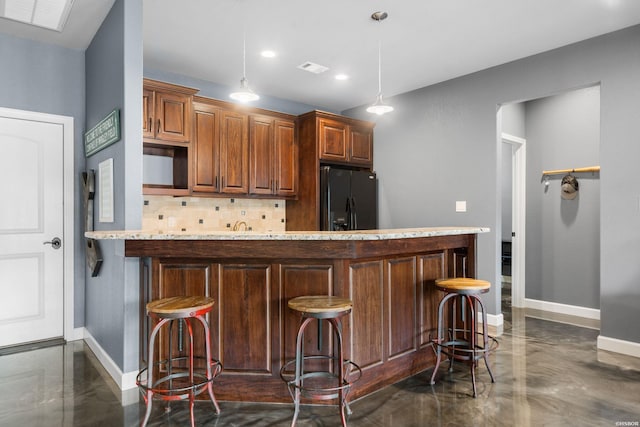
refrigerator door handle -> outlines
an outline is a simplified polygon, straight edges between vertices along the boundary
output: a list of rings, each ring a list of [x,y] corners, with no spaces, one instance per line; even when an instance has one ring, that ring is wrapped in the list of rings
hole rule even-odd
[[[358,229],[357,218],[357,210],[356,206],[355,199],[354,197],[350,197],[350,216],[351,228],[352,230],[356,230]]]
[[[347,196],[346,203],[346,215],[347,213],[346,225],[345,230],[349,230],[353,229],[352,213],[351,198]]]

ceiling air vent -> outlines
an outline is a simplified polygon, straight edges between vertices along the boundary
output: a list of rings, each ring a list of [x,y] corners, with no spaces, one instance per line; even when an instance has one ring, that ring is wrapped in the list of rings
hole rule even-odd
[[[315,74],[319,74],[329,70],[329,68],[324,66],[308,61],[296,67],[298,68]]]

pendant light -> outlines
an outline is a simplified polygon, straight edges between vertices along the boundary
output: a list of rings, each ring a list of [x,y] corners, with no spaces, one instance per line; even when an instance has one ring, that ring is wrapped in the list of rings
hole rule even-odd
[[[378,93],[375,101],[372,105],[367,108],[367,112],[376,114],[381,115],[392,111],[395,109],[393,107],[384,103],[382,94],[381,77],[381,37],[379,37],[378,44]],[[389,16],[386,12],[374,12],[371,16],[372,19],[380,23]]]
[[[260,97],[250,89],[248,82],[246,78],[246,37],[245,30],[243,30],[243,72],[242,77],[240,81],[240,89],[230,94],[230,98],[240,102],[249,102],[258,100]]]

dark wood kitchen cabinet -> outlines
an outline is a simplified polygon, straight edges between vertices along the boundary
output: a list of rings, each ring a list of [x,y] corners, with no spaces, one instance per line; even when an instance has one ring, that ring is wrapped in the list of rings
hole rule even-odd
[[[351,164],[369,167],[373,167],[373,128],[368,126],[360,126],[351,124],[349,127],[349,142],[348,146],[349,150],[348,160]]]
[[[250,194],[257,195],[272,195],[286,197],[297,195],[298,169],[298,149],[295,134],[295,121],[261,115],[251,115],[249,124],[250,170]]]
[[[143,182],[143,194],[182,196],[186,195],[279,198],[297,198],[299,165],[296,117],[288,114],[249,107],[195,95],[196,89],[189,88],[144,78],[143,95],[143,154],[154,158],[145,157],[145,165],[149,164],[159,182]],[[168,168],[166,159],[170,159],[171,164]]]
[[[248,115],[239,112],[223,110],[220,116],[220,188],[222,193],[229,194],[247,194],[249,185]]]
[[[220,110],[214,106],[205,103],[197,102],[193,103],[194,114],[193,125],[194,123],[193,163],[192,169],[193,181],[192,192],[214,193],[219,191],[218,183],[219,175],[219,163],[218,159],[219,143]]]
[[[190,180],[189,166],[191,155],[190,148],[192,108],[192,96],[198,90],[148,79],[144,79],[143,88],[143,119],[142,123],[143,137],[143,154],[153,159],[170,159],[171,167],[169,171],[164,171],[171,177],[161,183],[147,182],[143,183],[143,194],[154,194],[180,196],[189,194]]]
[[[350,123],[346,118],[328,118],[317,115],[319,154],[320,161],[342,163],[370,168],[373,164],[373,128],[369,126]]]
[[[193,178],[192,192],[197,193],[248,194],[249,167],[248,132],[248,115],[222,108],[219,104],[206,99],[198,97],[193,104],[194,111]]]
[[[186,143],[190,142],[191,124],[191,111],[192,97],[198,90],[190,88],[152,80],[144,78],[143,89],[143,140],[165,141],[171,143]]]
[[[278,113],[255,109],[241,108],[225,102],[194,96],[193,181],[192,193],[197,194],[215,194],[246,195],[264,197],[296,197],[298,184],[298,147],[295,125],[295,117]]]

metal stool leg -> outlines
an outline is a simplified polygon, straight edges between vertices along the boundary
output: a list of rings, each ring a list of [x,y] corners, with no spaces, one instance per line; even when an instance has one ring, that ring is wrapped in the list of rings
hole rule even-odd
[[[296,339],[296,364],[295,383],[293,401],[294,399],[294,415],[292,420],[291,427],[294,427],[296,423],[300,408],[301,391],[303,370],[304,354],[303,350],[304,344],[304,331],[309,323],[314,319],[312,318],[302,318],[298,331]]]
[[[464,310],[463,297],[456,294],[446,294],[449,295],[454,295],[451,299],[450,306],[450,315],[449,322],[448,326],[449,340],[454,343],[451,347],[452,349],[452,353],[449,357],[449,372],[453,372],[453,366],[455,358],[452,355],[456,354],[456,349],[455,343],[458,339],[457,322],[457,317],[456,313],[460,311],[463,322],[465,317],[463,316]]]
[[[346,395],[345,391],[342,387],[344,384],[343,347],[342,342],[341,323],[339,319],[331,318],[329,321],[333,327],[334,332],[337,341],[338,355],[337,359],[339,372],[338,378],[339,382],[338,401],[340,408],[340,413],[342,425],[343,427],[347,426],[345,413]]]
[[[214,406],[216,414],[220,414],[220,409],[217,401],[214,394],[213,389],[212,378],[219,373],[220,369],[220,365],[216,363],[216,370],[214,373],[211,366],[212,357],[211,350],[211,346],[210,329],[208,324],[204,316],[200,315],[195,317],[200,321],[203,326],[205,335],[205,339],[206,365],[206,373],[208,382],[207,387],[209,396]]]
[[[151,388],[153,387],[153,378],[154,356],[154,348],[156,337],[162,326],[170,320],[167,319],[161,319],[153,329],[149,341],[148,356],[147,383],[149,387],[146,392],[145,398],[146,408],[145,416],[141,424],[142,427],[145,427],[149,419],[152,410],[153,396],[153,392]]]
[[[189,384],[194,384],[194,350],[193,335],[193,331],[190,319],[186,318],[183,320],[187,327],[188,336],[189,340],[189,357],[188,364],[189,362],[188,370],[189,380]],[[194,404],[195,406],[195,390],[193,386],[189,392],[189,409],[190,413],[191,427],[195,427]]]
[[[487,324],[487,314],[481,299],[478,297],[478,303],[482,311],[483,325],[483,334],[484,348],[485,350],[489,348],[489,338]],[[489,365],[488,360],[488,352],[484,350],[483,358],[487,369],[491,379],[491,383],[495,383],[494,377]]]
[[[472,381],[473,397],[475,398],[477,395],[475,368],[477,364],[476,361],[477,346],[476,327],[476,315],[475,310],[476,310],[474,302],[475,298],[471,296],[465,296],[468,303],[470,322],[469,327],[470,334],[469,339],[470,359],[469,361]]]
[[[433,371],[430,383],[433,385],[435,384],[435,377],[439,368],[441,361],[442,350],[440,345],[444,340],[444,323],[443,319],[444,309],[448,300],[456,296],[454,294],[448,294],[443,297],[438,306],[438,316],[437,325],[438,333],[434,349],[436,354],[436,364]]]

